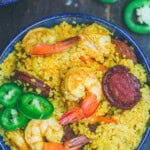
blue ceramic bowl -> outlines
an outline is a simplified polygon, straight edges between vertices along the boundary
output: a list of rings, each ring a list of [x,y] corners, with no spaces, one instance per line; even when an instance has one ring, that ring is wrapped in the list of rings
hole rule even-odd
[[[18,1],[19,0],[0,0],[0,6],[2,6],[10,4]]]
[[[147,70],[147,75],[150,76],[150,62],[146,56],[144,55],[142,50],[138,45],[124,30],[117,26],[107,21],[97,17],[83,14],[58,14],[60,15],[51,16],[41,20],[41,21],[38,22],[31,25],[25,29],[23,30],[13,39],[12,40],[4,50],[0,58],[0,64],[4,60],[13,49],[14,45],[24,37],[24,36],[30,29],[43,26],[44,27],[52,27],[55,25],[59,24],[63,21],[65,21],[72,24],[73,21],[75,21],[79,24],[83,24],[82,23],[86,24],[90,24],[94,22],[103,26],[115,34],[113,35],[124,41],[127,41],[130,46],[131,44],[133,48],[134,46],[135,53],[138,59],[138,62],[144,65],[146,70]],[[147,129],[144,135],[143,134],[143,138],[137,149],[140,150],[142,150],[142,148],[145,142],[149,135],[150,131],[150,126],[148,125],[147,124]],[[9,149],[5,144],[1,137],[0,145],[1,149],[4,150],[9,150]]]

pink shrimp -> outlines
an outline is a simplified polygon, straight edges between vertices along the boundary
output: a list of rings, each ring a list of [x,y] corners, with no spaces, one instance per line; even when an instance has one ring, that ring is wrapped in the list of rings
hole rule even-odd
[[[81,104],[80,106],[73,109],[68,112],[67,112],[60,118],[59,123],[62,124],[66,124],[78,121],[84,118],[91,116],[96,110],[98,106],[102,96],[101,95],[101,87],[100,83],[93,72],[88,68],[84,67],[80,67],[78,68],[72,68],[72,69],[68,71],[63,84],[63,90],[66,100],[69,100],[78,102],[82,99],[83,99]]]
[[[87,137],[83,136],[79,136],[68,141],[67,141],[63,144],[60,142],[64,134],[63,128],[62,127],[58,122],[57,120],[51,117],[52,118],[50,118],[46,120],[31,120],[28,124],[25,130],[25,139],[27,143],[30,147],[31,149],[42,150],[77,150],[81,147],[89,142],[89,140]],[[47,142],[46,142],[42,139],[46,139]]]
[[[65,50],[69,48],[75,43],[80,40],[80,37],[78,36],[74,36],[76,37],[72,37],[62,41],[57,42],[54,44],[43,44],[45,43],[41,44],[38,44],[34,45],[31,51],[31,54],[34,55],[47,55],[51,54],[58,53]]]

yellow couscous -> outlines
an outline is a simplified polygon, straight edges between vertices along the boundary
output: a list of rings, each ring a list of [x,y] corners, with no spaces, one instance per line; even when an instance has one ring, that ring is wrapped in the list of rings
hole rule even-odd
[[[46,137],[47,142],[56,142],[63,145],[61,139],[64,134],[62,125],[58,123],[62,115],[75,107],[80,105],[81,101],[81,97],[84,98],[86,93],[85,88],[83,92],[82,85],[71,93],[69,88],[67,92],[65,88],[69,85],[75,86],[74,83],[65,83],[69,81],[76,82],[75,80],[70,80],[71,76],[67,74],[71,68],[90,68],[89,74],[93,74],[96,79],[92,82],[99,82],[98,86],[102,86],[102,80],[105,73],[108,69],[116,65],[122,65],[128,67],[131,73],[140,81],[141,87],[140,89],[141,97],[138,103],[132,108],[128,110],[123,110],[111,105],[103,93],[101,87],[100,88],[100,101],[95,113],[96,116],[105,116],[117,120],[117,123],[106,123],[102,121],[98,122],[97,126],[94,132],[89,129],[89,123],[92,123],[92,116],[80,120],[70,124],[70,126],[76,136],[84,135],[91,141],[82,148],[85,150],[135,150],[139,144],[146,129],[146,125],[149,120],[150,100],[150,87],[146,84],[147,80],[146,72],[143,66],[139,63],[135,63],[130,59],[120,57],[116,50],[115,45],[111,43],[112,33],[105,28],[95,23],[88,25],[79,25],[73,26],[65,22],[62,23],[51,28],[37,28],[29,31],[23,40],[17,43],[14,47],[14,51],[8,55],[8,56],[0,65],[0,85],[7,82],[12,82],[12,78],[16,70],[22,71],[35,77],[50,87],[50,91],[48,97],[53,105],[54,107],[54,112],[50,118],[53,119],[52,124],[54,127],[59,129],[56,133],[54,128],[53,130],[41,133],[41,136]],[[35,136],[32,142],[27,142],[25,136],[26,132],[25,131],[29,126],[13,131],[8,131],[0,127],[0,134],[4,137],[4,141],[9,145],[11,150],[25,150],[29,149],[38,150],[42,149],[39,143],[35,144],[38,140]],[[74,36],[80,36],[82,40],[77,42],[67,49],[62,51],[59,53],[43,56],[30,55],[30,52],[35,44],[40,43],[53,44],[59,41],[61,41]],[[34,89],[19,81],[13,81],[23,88],[23,92],[36,92],[37,94],[41,94],[39,89],[33,90]],[[100,65],[106,66],[101,70]],[[46,124],[46,120],[39,120],[42,121]],[[66,80],[66,73],[69,79]],[[38,132],[38,129],[33,129],[37,132]],[[25,143],[27,146],[23,149]],[[18,144],[18,142],[23,143],[23,144]],[[3,108],[2,104],[0,108]],[[35,128],[38,128],[38,124]]]

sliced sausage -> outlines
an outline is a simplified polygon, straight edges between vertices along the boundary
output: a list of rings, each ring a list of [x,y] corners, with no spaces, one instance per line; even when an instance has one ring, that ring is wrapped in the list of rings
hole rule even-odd
[[[63,136],[61,141],[64,142],[65,142],[71,139],[76,137],[74,133],[72,128],[71,128],[69,124],[67,126],[66,124],[63,128],[64,132],[64,136]]]
[[[132,74],[130,73],[128,68],[124,66],[118,65],[109,69],[106,73],[103,78],[102,85],[103,83],[103,90],[104,94],[108,100],[112,105],[122,109],[129,109],[133,107],[140,99],[141,98],[140,87],[140,83],[138,79]]]
[[[93,124],[88,124],[88,127],[91,132],[95,132],[97,127],[99,124],[100,123],[97,123]]]
[[[23,82],[30,84],[29,85],[35,89],[38,88],[41,90],[41,94],[45,96],[48,96],[50,91],[50,87],[46,84],[44,83],[40,80],[31,75],[30,75],[25,72],[21,72],[23,71],[16,70],[14,75],[13,78],[13,79],[22,81]]]
[[[133,51],[126,43],[121,41],[117,39],[112,39],[112,43],[115,44],[116,48],[116,50],[122,58],[125,57],[129,59],[132,59],[134,63],[137,63],[137,59],[136,56]]]

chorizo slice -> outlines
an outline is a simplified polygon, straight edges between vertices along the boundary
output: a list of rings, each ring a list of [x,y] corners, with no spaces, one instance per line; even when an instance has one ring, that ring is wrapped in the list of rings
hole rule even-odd
[[[50,87],[46,84],[44,83],[40,80],[31,75],[30,75],[25,72],[21,72],[23,71],[16,70],[14,75],[13,78],[13,79],[22,81],[23,82],[27,83],[32,87],[35,89],[37,88],[41,89],[41,94],[47,97],[48,97],[50,91]]]
[[[137,59],[136,56],[131,48],[132,47],[129,47],[126,43],[121,41],[117,39],[112,39],[112,43],[116,46],[116,50],[119,54],[121,58],[122,57],[123,59],[123,57],[133,60],[134,63],[137,63]]]
[[[99,124],[100,123],[96,123],[94,124],[88,124],[88,127],[91,132],[95,132]]]
[[[118,65],[109,69],[106,73],[103,78],[102,85],[103,83],[103,92],[106,97],[108,100],[112,105],[122,109],[129,109],[133,107],[140,99],[141,98],[140,87],[140,83],[138,79],[132,74],[130,73],[128,68],[124,66]]]
[[[63,136],[61,141],[64,142],[65,142],[71,139],[76,137],[74,132],[72,128],[71,128],[69,124],[65,125],[63,128],[64,132],[64,136]]]

